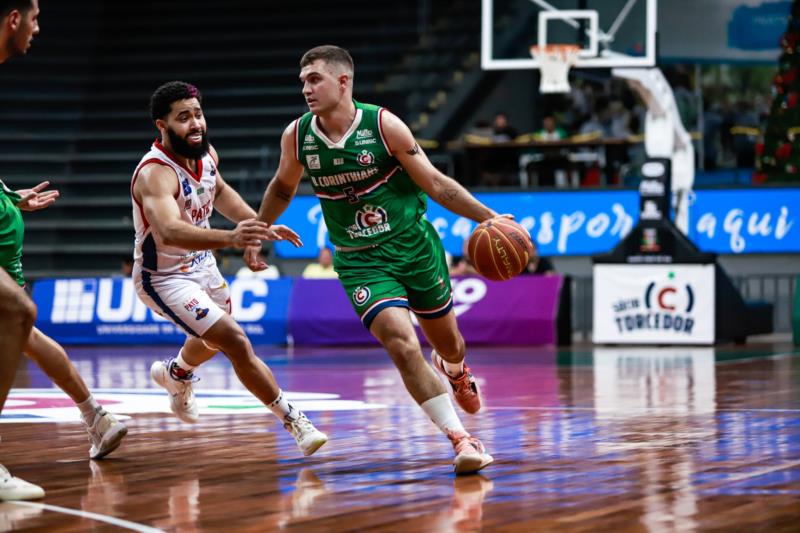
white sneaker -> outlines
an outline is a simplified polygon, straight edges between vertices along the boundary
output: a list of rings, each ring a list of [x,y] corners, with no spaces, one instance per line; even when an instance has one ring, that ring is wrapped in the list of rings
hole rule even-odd
[[[153,363],[150,370],[151,377],[155,383],[167,390],[170,395],[170,407],[172,412],[181,420],[188,423],[196,423],[199,417],[199,411],[192,388],[192,383],[197,380],[191,373],[181,379],[175,378],[171,372],[174,363],[174,359],[170,359],[166,361],[158,361]]]
[[[453,463],[454,467],[454,471],[457,475],[474,473],[484,468],[493,462],[493,457],[487,453],[481,441],[474,437],[463,431],[456,432],[448,430],[447,435],[453,445],[456,455]]]
[[[7,469],[2,465],[0,465],[0,500],[7,501],[24,500],[39,499],[44,497],[45,493],[43,489],[38,486],[11,475]]]
[[[308,456],[312,454],[328,441],[327,435],[316,429],[306,415],[301,412],[299,415],[293,418],[288,414],[284,419],[284,428],[295,438],[298,448],[303,452],[304,456]]]
[[[106,411],[102,407],[98,407],[94,414],[93,420],[90,425],[85,419],[83,422],[89,435],[89,439],[91,444],[90,453],[90,458],[95,459],[99,459],[109,454],[117,448],[127,433],[127,427],[116,419],[112,414]]]

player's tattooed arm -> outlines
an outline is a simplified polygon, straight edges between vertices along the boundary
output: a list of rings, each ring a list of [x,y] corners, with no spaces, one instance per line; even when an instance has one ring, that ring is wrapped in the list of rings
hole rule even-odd
[[[445,204],[454,201],[458,197],[459,193],[458,189],[452,188],[448,188],[443,191],[437,198],[438,203]]]
[[[410,149],[405,152],[409,155],[413,156],[417,155],[420,151],[419,145],[415,142],[414,146]]]

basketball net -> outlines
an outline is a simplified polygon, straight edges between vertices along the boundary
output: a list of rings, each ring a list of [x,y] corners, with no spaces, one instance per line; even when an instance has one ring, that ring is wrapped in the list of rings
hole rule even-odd
[[[580,51],[580,47],[573,45],[554,44],[542,46],[535,45],[530,47],[530,54],[539,61],[540,75],[540,93],[568,93],[571,89],[568,79],[569,70],[576,62]]]

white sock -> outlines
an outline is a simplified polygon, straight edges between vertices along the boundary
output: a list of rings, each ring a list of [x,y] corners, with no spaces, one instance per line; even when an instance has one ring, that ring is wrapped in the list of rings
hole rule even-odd
[[[182,349],[175,360],[178,367],[182,369],[188,373],[191,373],[196,367],[189,364],[185,361],[182,354]]]
[[[461,376],[464,372],[464,362],[463,358],[459,363],[450,363],[442,358],[443,366],[447,374],[451,377],[457,377]]]
[[[295,419],[300,414],[298,410],[291,405],[286,398],[281,389],[279,391],[278,397],[271,403],[267,405],[270,410],[282,423],[288,415],[291,419]]]
[[[466,432],[458,416],[455,411],[449,396],[446,392],[425,401],[420,405],[423,410],[444,434],[449,431]]]
[[[440,358],[444,369],[447,374],[451,377],[455,378],[461,376],[464,372],[464,358],[458,363],[451,363],[446,360],[436,351],[438,357]]]
[[[80,411],[82,419],[88,423],[91,423],[94,419],[94,415],[96,411],[100,406],[90,393],[88,398],[84,401],[76,404]]]

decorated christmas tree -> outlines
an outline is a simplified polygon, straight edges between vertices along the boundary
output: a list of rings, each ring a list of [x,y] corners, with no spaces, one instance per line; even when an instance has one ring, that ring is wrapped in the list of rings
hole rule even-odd
[[[800,96],[800,0],[794,0],[789,18],[788,27],[780,42],[782,51],[780,57],[778,71],[773,80],[772,89],[773,100],[764,131],[763,142],[756,145],[756,174],[753,180],[760,182],[800,181],[800,108],[797,103]]]

